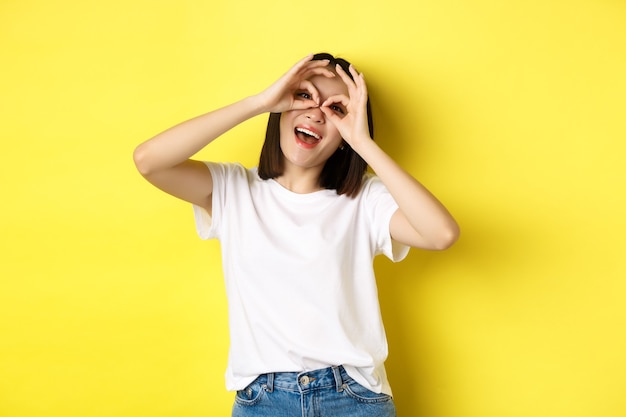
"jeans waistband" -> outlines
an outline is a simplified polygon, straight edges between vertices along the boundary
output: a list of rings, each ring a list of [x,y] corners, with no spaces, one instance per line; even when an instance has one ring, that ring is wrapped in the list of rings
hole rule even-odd
[[[266,385],[269,392],[271,392],[276,388],[293,391],[306,391],[324,388],[335,388],[337,392],[342,392],[344,383],[353,380],[348,375],[343,366],[334,366],[326,368],[312,371],[298,372],[281,372],[264,374],[259,377],[260,381]]]

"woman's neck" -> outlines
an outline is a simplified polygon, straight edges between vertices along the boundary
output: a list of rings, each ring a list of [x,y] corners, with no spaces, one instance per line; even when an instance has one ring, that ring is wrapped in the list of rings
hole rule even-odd
[[[289,167],[291,168],[286,168],[284,173],[275,179],[283,187],[297,194],[306,194],[318,191],[322,189],[319,182],[320,170],[312,169],[303,169],[295,167]]]

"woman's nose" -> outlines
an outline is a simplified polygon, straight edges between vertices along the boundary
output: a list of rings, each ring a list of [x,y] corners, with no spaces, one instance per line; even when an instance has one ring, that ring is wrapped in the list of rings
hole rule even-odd
[[[307,109],[306,113],[306,117],[310,120],[314,122],[321,123],[324,121],[324,114],[321,110],[319,106],[318,106]]]

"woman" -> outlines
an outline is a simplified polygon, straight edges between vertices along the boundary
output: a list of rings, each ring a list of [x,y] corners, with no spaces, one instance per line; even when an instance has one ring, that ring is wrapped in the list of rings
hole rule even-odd
[[[443,205],[372,140],[373,127],[365,79],[346,61],[324,53],[305,57],[266,90],[176,126],[138,146],[133,156],[138,170],[150,182],[166,192],[193,204],[198,232],[202,238],[220,238],[228,300],[231,343],[226,379],[228,389],[237,391],[232,416],[289,416],[316,415],[351,416],[394,416],[395,410],[384,367],[388,349],[379,309],[372,259],[381,252],[396,262],[404,258],[410,247],[432,250],[446,249],[456,241],[460,229]],[[269,111],[270,118],[258,168],[248,169],[236,164],[195,161],[189,158],[229,129],[248,119]],[[368,164],[376,175],[365,173]]]

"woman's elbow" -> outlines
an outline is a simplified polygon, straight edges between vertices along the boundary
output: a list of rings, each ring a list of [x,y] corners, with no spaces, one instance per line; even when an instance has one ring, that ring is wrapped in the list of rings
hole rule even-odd
[[[441,233],[437,239],[433,242],[432,246],[432,250],[440,251],[445,250],[449,248],[458,240],[460,235],[460,231],[459,227],[456,223],[445,228]]]
[[[136,147],[133,153],[133,159],[135,166],[141,175],[146,176],[150,174],[152,170],[150,165],[150,161],[148,157],[147,158],[147,153],[144,144],[140,144],[140,145]]]

